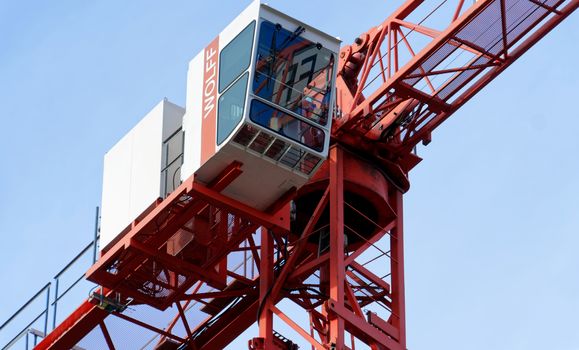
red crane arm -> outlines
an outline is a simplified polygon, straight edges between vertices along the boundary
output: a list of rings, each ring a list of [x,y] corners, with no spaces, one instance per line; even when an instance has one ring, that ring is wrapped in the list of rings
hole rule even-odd
[[[464,9],[464,0],[459,0],[453,7],[443,0],[432,9],[422,0],[410,0],[383,22],[357,38],[354,44],[341,48],[337,82],[337,109],[333,124],[334,140],[373,152],[380,150],[382,155],[386,152],[392,161],[412,151],[413,147],[421,141],[428,144],[433,130],[577,8],[579,4],[578,0],[479,0],[468,9]],[[446,22],[429,24],[434,17],[438,20],[446,18]]]

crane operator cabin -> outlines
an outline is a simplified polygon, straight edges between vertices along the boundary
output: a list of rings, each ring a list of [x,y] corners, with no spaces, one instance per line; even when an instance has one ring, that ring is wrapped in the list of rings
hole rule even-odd
[[[208,184],[221,172],[234,162],[241,163],[241,174],[221,193],[260,210],[267,208],[291,188],[299,188],[311,178],[328,154],[332,116],[335,100],[335,81],[339,40],[259,2],[255,1],[236,18],[188,64],[186,110],[164,100],[105,155],[101,229],[101,249],[105,247],[134,220],[158,199],[166,196],[184,180],[194,175],[197,182]]]

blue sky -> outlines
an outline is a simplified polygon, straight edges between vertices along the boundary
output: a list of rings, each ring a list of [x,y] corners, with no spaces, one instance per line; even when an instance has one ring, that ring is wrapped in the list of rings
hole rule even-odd
[[[575,69],[579,52],[579,17],[575,14],[488,86],[433,134],[433,143],[418,152],[425,159],[411,174],[412,188],[405,198],[408,340],[409,349],[578,349],[579,281],[579,114],[574,104],[579,96],[579,75]],[[187,62],[247,5],[248,1],[197,2],[189,1],[65,1],[55,2],[0,0],[0,238],[0,276],[5,286],[0,291],[0,323],[43,285],[92,238],[95,206],[100,204],[103,154],[163,97],[184,106]],[[386,18],[401,1],[325,2],[272,0],[269,4],[348,42]]]

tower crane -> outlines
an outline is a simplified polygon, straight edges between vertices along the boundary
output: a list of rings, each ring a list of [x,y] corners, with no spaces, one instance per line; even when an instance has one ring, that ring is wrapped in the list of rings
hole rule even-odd
[[[196,88],[204,94],[199,113],[220,113],[212,103],[227,101],[225,93],[239,84],[252,84],[251,109],[246,125],[240,122],[223,137],[237,146],[205,146],[197,170],[149,206],[102,249],[100,258],[85,275],[100,287],[37,345],[36,349],[71,349],[92,332],[101,333],[109,349],[116,348],[104,320],[119,319],[131,322],[155,335],[150,349],[223,349],[257,321],[259,333],[247,340],[249,349],[298,349],[293,340],[281,334],[278,324],[284,324],[314,349],[407,349],[404,262],[403,197],[410,187],[409,172],[422,160],[414,151],[419,144],[429,145],[434,130],[573,12],[579,6],[579,0],[479,0],[470,5],[463,0],[429,2],[421,0],[408,0],[385,20],[342,47],[332,56],[333,39],[295,22],[265,5],[254,5],[280,21],[276,23],[258,16],[258,24],[241,25],[231,40],[260,29],[244,70],[252,74],[218,78],[226,83],[222,92],[213,72],[215,53],[227,50],[214,41],[200,56],[203,79]],[[292,185],[261,202],[249,200],[239,182],[256,181],[250,158],[240,158],[245,150],[260,159],[269,158],[267,166],[280,163],[288,169],[286,157],[295,151],[291,167]],[[146,317],[146,309],[164,313],[163,324]],[[241,113],[232,102],[229,117]],[[271,186],[266,178],[252,186]],[[194,60],[189,71],[194,79],[196,66]],[[232,67],[245,59],[239,54]],[[140,311],[128,314],[127,307]],[[275,188],[287,185],[282,180]]]

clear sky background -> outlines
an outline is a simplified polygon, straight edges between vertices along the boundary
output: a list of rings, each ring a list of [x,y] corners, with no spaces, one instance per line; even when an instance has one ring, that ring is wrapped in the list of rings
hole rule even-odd
[[[408,349],[533,349],[579,350],[579,112],[576,106],[579,95],[579,16],[574,14],[472,100],[433,134],[432,144],[418,151],[425,160],[411,172],[412,188],[405,198]],[[164,97],[184,107],[187,62],[224,28],[250,1],[52,1],[0,0],[0,267],[0,323],[10,315],[92,239],[95,207],[100,203],[103,154]],[[269,4],[348,42],[386,18],[401,1],[291,1],[271,0]]]

